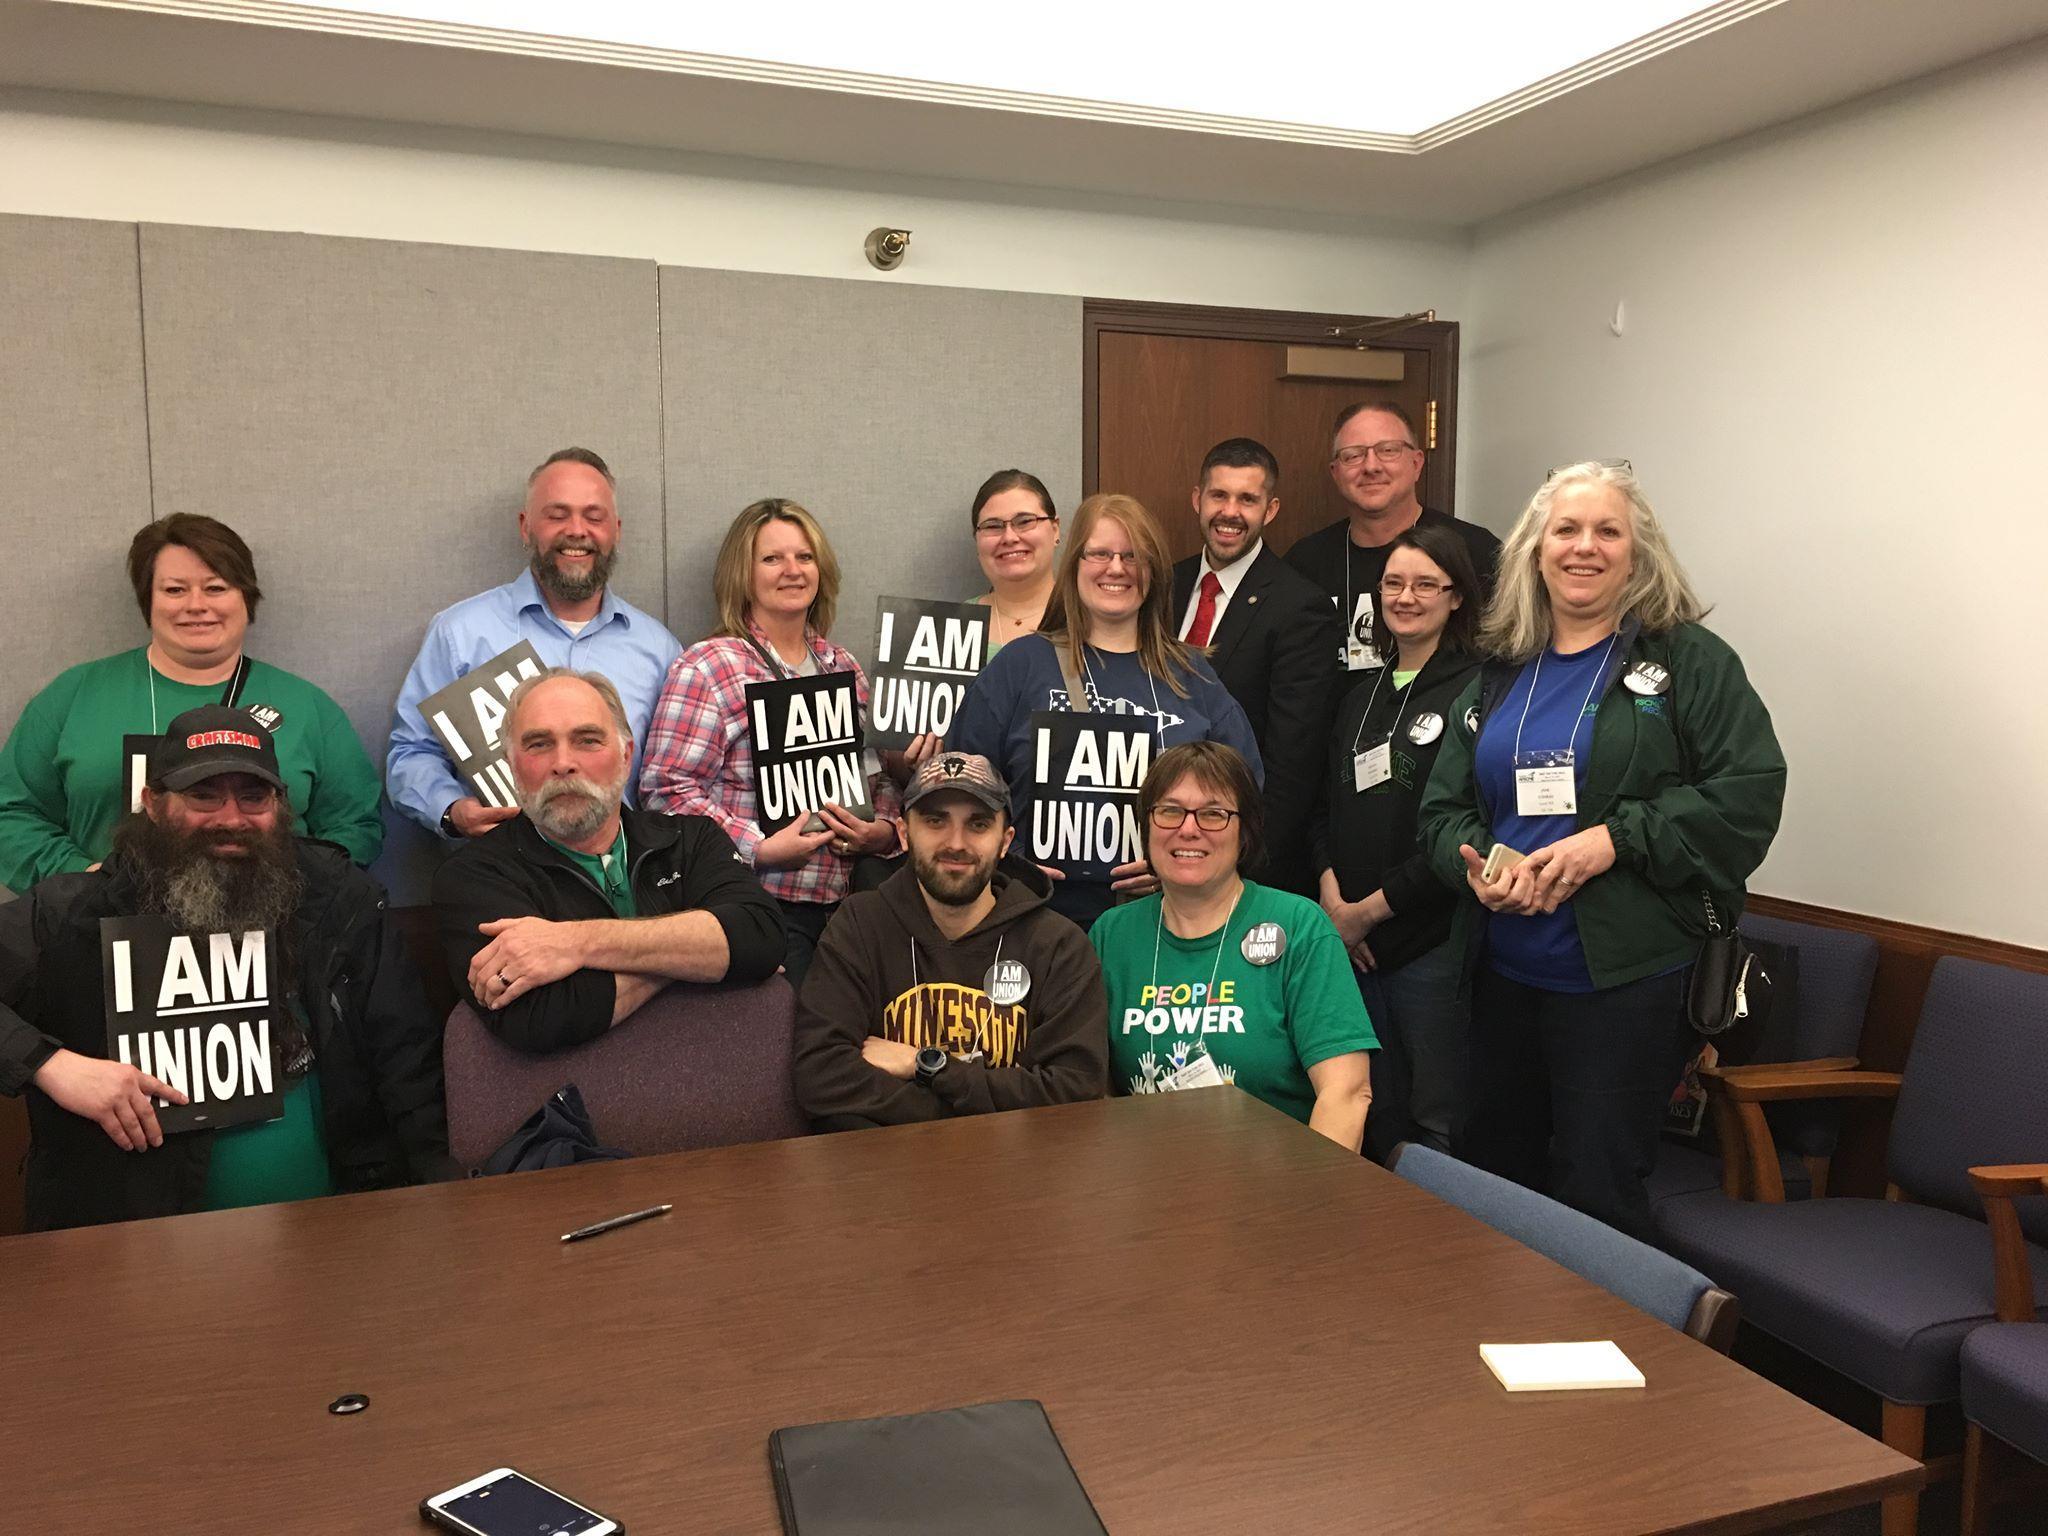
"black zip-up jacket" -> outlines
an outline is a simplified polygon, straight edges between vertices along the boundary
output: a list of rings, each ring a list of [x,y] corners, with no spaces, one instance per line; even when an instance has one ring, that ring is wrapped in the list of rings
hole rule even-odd
[[[1394,686],[1391,668],[1363,675],[1340,704],[1326,751],[1326,764],[1310,837],[1313,869],[1334,871],[1344,900],[1359,901],[1381,888],[1394,915],[1371,931],[1366,941],[1380,970],[1392,972],[1449,939],[1459,894],[1437,879],[1423,850],[1418,831],[1418,807],[1457,700],[1480,665],[1477,656],[1438,649],[1404,691]],[[1382,742],[1389,742],[1391,778],[1362,793],[1355,791],[1354,755]]]
[[[431,888],[442,946],[456,993],[468,999],[495,1035],[517,1050],[538,1053],[564,1050],[599,1037],[610,1028],[617,994],[612,971],[589,967],[529,992],[495,1013],[469,990],[468,973],[472,959],[489,942],[478,927],[499,919],[531,916],[553,921],[611,920],[616,915],[600,887],[522,814],[463,846],[438,869]],[[708,911],[724,931],[730,954],[725,981],[750,982],[767,978],[782,964],[786,941],[780,910],[721,828],[704,816],[663,814],[623,808],[630,885],[639,917],[647,918],[695,910]]]
[[[447,1151],[440,1025],[386,915],[383,889],[334,845],[303,839],[296,845],[306,889],[293,923],[297,973],[293,990],[304,1012],[320,1077],[325,1147],[337,1191],[350,1192],[457,1176]],[[176,1214],[197,1208],[203,1199],[215,1131],[199,1130],[166,1136],[160,1149],[123,1152],[96,1123],[66,1111],[30,1085],[35,1072],[59,1047],[98,1058],[107,1055],[99,919],[138,913],[136,882],[118,857],[101,870],[51,877],[0,909],[0,1092],[28,1094],[31,1139],[26,1183],[27,1227],[39,1230]]]

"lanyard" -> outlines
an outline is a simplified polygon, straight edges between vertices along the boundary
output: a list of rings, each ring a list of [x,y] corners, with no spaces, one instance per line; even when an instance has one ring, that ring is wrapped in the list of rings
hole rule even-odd
[[[233,707],[237,704],[246,684],[250,668],[250,659],[244,653],[239,659],[220,701],[223,706]],[[144,651],[145,669],[149,687],[152,717],[152,735],[162,734],[159,723],[156,688],[156,670],[149,660],[147,647]]]
[[[1224,924],[1219,934],[1219,940],[1204,998],[1205,1006],[1213,1000],[1216,978],[1219,973],[1221,956],[1227,942],[1230,925],[1242,896],[1244,887],[1241,881],[1239,890],[1235,895]],[[1161,979],[1158,969],[1161,940],[1163,933],[1164,900],[1162,895],[1158,922],[1155,932],[1155,945],[1151,969],[1151,979],[1156,988]]]
[[[1354,738],[1353,755],[1358,754],[1366,723],[1370,718],[1381,682],[1387,674],[1394,670],[1394,666],[1383,666],[1377,674],[1356,734]],[[1420,676],[1421,668],[1396,694],[1393,719],[1389,727],[1388,742],[1398,727],[1403,700]]]
[[[1585,712],[1606,673],[1608,659],[1618,636],[1618,631],[1611,635],[1587,692],[1571,734],[1567,749],[1575,762],[1577,734],[1583,725]],[[1540,677],[1543,652],[1539,652],[1515,738],[1514,753],[1511,766],[1520,767],[1522,732]]]
[[[772,675],[779,680],[791,680],[802,674],[791,668],[777,656],[761,645],[749,630],[743,637],[748,644],[769,668]],[[817,657],[805,640],[807,654],[812,661],[816,663]]]

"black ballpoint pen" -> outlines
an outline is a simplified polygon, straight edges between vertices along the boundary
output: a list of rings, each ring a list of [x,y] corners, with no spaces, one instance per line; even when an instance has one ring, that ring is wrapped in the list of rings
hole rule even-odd
[[[593,1237],[625,1226],[668,1213],[673,1209],[672,1204],[663,1204],[614,1217],[564,1234],[560,1239],[564,1244]]]

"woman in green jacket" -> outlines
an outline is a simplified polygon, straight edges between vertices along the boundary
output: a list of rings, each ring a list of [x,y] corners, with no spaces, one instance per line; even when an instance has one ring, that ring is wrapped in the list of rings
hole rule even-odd
[[[1440,879],[1469,888],[1483,912],[1473,1003],[1471,1107],[1460,1155],[1641,1237],[1650,1229],[1644,1180],[1654,1160],[1663,1110],[1694,1044],[1682,1004],[1711,908],[1726,923],[1738,916],[1745,881],[1765,856],[1779,823],[1787,769],[1767,712],[1729,646],[1697,623],[1704,613],[1628,465],[1586,462],[1557,469],[1532,498],[1503,547],[1498,590],[1480,633],[1491,659],[1456,705],[1419,811],[1424,850]]]

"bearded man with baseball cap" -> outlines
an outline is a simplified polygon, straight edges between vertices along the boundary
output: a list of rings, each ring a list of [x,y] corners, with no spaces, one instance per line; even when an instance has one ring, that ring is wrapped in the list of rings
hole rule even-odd
[[[385,893],[338,846],[296,837],[271,733],[248,710],[210,704],[178,715],[155,747],[140,809],[117,826],[109,858],[95,870],[51,876],[0,909],[0,1093],[28,1093],[32,1137],[26,1191],[28,1228],[39,1230],[358,1191],[454,1175],[447,1153],[439,1027],[385,917]],[[263,929],[274,935],[287,1002],[277,1054],[285,1110],[277,1121],[164,1134],[153,1101],[186,1102],[183,1094],[137,1067],[107,1058],[100,918],[158,916],[186,935]]]
[[[778,970],[787,944],[779,908],[718,824],[703,816],[650,813],[622,805],[635,746],[620,693],[603,675],[552,667],[521,683],[508,700],[503,735],[520,814],[461,847],[436,873],[432,891],[442,945],[458,995],[467,995],[493,1033],[517,1050],[557,1052],[597,1038],[673,983],[759,982]]]
[[[1100,1098],[1107,1089],[1107,1004],[1099,964],[1082,930],[1049,908],[1050,882],[1041,870],[1020,860],[1004,862],[1013,837],[1007,783],[984,756],[943,752],[925,762],[903,796],[907,864],[875,890],[848,896],[825,928],[799,999],[793,1070],[798,1101],[820,1130],[842,1130]]]

